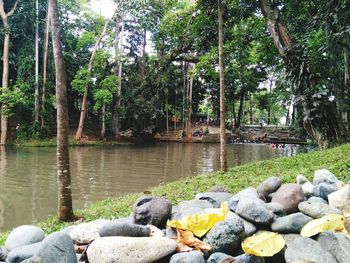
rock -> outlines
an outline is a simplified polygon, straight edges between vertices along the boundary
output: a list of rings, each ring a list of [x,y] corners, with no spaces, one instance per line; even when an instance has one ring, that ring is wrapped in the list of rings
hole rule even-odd
[[[236,248],[240,246],[240,243],[244,236],[244,225],[241,220],[237,221],[228,221],[224,220],[217,223],[206,235],[203,241],[209,244],[212,248],[211,253],[217,252],[221,252],[231,254],[235,251]]]
[[[5,242],[5,248],[9,251],[21,246],[32,244],[42,241],[45,237],[45,235],[44,231],[40,228],[35,226],[27,225],[22,225],[12,230]]]
[[[244,232],[246,237],[249,236],[253,235],[257,230],[254,224],[253,224],[236,214],[236,213],[229,211],[226,217],[225,218],[226,221],[236,221],[240,220],[243,222],[244,228]]]
[[[41,259],[35,256],[32,257],[28,259],[23,261],[22,263],[45,263],[44,260]]]
[[[222,186],[220,186],[216,185],[212,187],[210,191],[211,192],[222,192],[231,193],[229,190]]]
[[[170,219],[172,210],[172,205],[169,201],[164,198],[151,196],[144,196],[137,199],[134,205],[133,212],[133,223],[143,225],[149,225],[147,224],[153,225],[159,228],[164,228],[168,219]]]
[[[264,258],[255,256],[253,255],[243,254],[238,256],[237,256],[234,258],[240,262],[245,263],[265,263],[265,262]]]
[[[300,232],[304,225],[313,220],[314,219],[310,217],[305,215],[304,214],[299,212],[282,217],[276,218],[274,221],[271,225],[271,230],[275,232],[284,233],[300,233]]]
[[[255,198],[259,199],[259,196],[256,189],[249,187],[250,188],[246,188],[240,191],[233,196],[231,198],[229,201],[229,206],[230,210],[235,212],[236,209],[239,201],[242,198]]]
[[[165,232],[165,236],[168,238],[173,239],[177,239],[177,232],[175,228],[167,227]]]
[[[117,223],[128,223],[132,224],[133,222],[133,218],[132,216],[128,216],[130,217],[118,218],[111,220],[112,222]]]
[[[342,186],[342,182],[332,173],[328,170],[326,169],[322,169],[320,170],[316,170],[314,174],[313,183],[314,185],[318,185],[321,183],[331,184],[337,186],[337,187],[341,187]]]
[[[31,244],[18,247],[14,249],[9,253],[7,258],[6,259],[6,263],[20,263],[25,260],[32,257],[37,251],[40,246],[41,246],[41,242],[39,242],[37,243]]]
[[[326,232],[320,233],[317,238],[317,240],[321,245],[321,246],[335,257],[338,263],[346,263],[350,261],[350,240],[344,235],[340,233],[337,233],[333,231],[328,231]]]
[[[300,185],[296,184],[284,184],[276,191],[272,199],[272,202],[276,202],[281,204],[284,208],[287,214],[289,214],[294,213],[298,211],[298,204],[303,201],[304,201],[305,198],[304,193]]]
[[[313,194],[313,190],[314,186],[304,175],[300,174],[297,177],[297,184],[301,185],[302,188],[305,196],[309,197],[310,196]]]
[[[110,220],[106,220],[100,219],[90,222],[86,223],[82,223],[78,225],[70,232],[70,236],[75,243],[80,244],[87,244],[99,237],[99,230],[104,224],[112,222]]]
[[[76,226],[68,226],[68,227],[61,229],[60,232],[66,234],[70,235],[70,234],[72,231]]]
[[[311,262],[316,263],[337,263],[336,259],[327,251],[322,247],[320,243],[310,238],[302,237],[295,239],[285,251],[285,259],[287,263],[291,263],[297,261],[302,261],[302,260]]]
[[[313,195],[319,197],[323,198],[323,199],[328,201],[328,195],[338,190],[337,186],[330,184],[325,183],[321,183],[317,185],[316,185],[313,190]]]
[[[203,193],[200,193],[195,196],[195,199],[200,200],[205,200],[209,202],[213,205],[214,208],[220,208],[222,202],[229,202],[230,198],[234,195],[233,194],[225,192],[207,192]]]
[[[0,261],[4,261],[8,255],[9,251],[3,246],[1,246],[0,249]]]
[[[326,204],[320,203],[314,203],[307,201],[303,201],[305,202],[301,202],[298,207],[300,211],[309,216],[313,218],[320,218],[326,215],[331,214],[342,214],[342,212],[338,209],[334,207],[332,207]]]
[[[257,189],[257,192],[266,197],[270,194],[274,192],[281,186],[282,182],[280,179],[280,178],[273,176],[275,177],[270,177],[267,179],[262,183],[261,183]]]
[[[190,251],[192,252],[178,253],[174,254],[171,258],[169,263],[205,263],[205,260],[201,252],[195,251]]]
[[[322,198],[314,196],[312,196],[306,201],[313,203],[319,203],[328,204],[328,202]]]
[[[250,222],[258,224],[268,224],[272,221],[273,217],[273,213],[270,211],[265,207],[265,203],[259,199],[255,198],[242,198],[239,202],[235,212],[240,216],[249,221]]]
[[[286,214],[286,212],[283,206],[279,203],[273,202],[269,202],[271,203],[266,203],[265,206],[267,209],[273,213],[278,217],[285,216]]]
[[[69,235],[60,232],[56,232],[49,235],[42,241],[40,246],[38,250],[34,255],[36,257],[40,259],[45,263],[73,263],[77,262],[76,253],[75,255],[74,245],[72,240]]]
[[[149,237],[151,232],[150,228],[145,226],[135,224],[125,223],[120,223],[110,222],[102,225],[99,229],[99,235],[100,237],[113,236],[120,236],[139,237]]]
[[[348,184],[346,185],[340,189],[328,195],[328,197],[329,205],[335,207],[344,212],[350,212],[350,185]]]
[[[207,263],[217,263],[230,262],[234,262],[235,258],[231,256],[221,252],[218,252],[214,253],[208,258]]]
[[[173,209],[172,213],[171,220],[181,220],[183,217],[195,214],[204,214],[205,212],[204,210],[208,208],[213,208],[213,205],[209,202],[205,200],[190,200],[186,201],[181,201],[177,206],[173,207]]]
[[[147,263],[156,261],[174,252],[176,248],[177,244],[175,241],[167,238],[158,238],[136,237],[103,237],[92,242],[87,251],[87,256],[90,263],[108,263],[112,262],[125,263]]]
[[[286,247],[288,247],[293,243],[295,239],[299,238],[302,236],[299,234],[286,234],[282,235],[286,243]]]

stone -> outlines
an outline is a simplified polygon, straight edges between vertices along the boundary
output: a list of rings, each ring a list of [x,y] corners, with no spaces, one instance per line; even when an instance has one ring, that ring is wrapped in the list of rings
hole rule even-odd
[[[228,254],[232,254],[240,244],[244,236],[244,225],[241,220],[237,221],[229,221],[223,220],[214,225],[214,226],[206,235],[203,241],[209,244],[212,248],[210,252],[212,253],[217,252],[222,252]]]
[[[70,236],[75,243],[80,244],[88,244],[95,239],[100,237],[99,235],[99,231],[100,227],[107,223],[108,223],[112,222],[109,220],[108,220],[101,219],[86,223],[82,223],[78,225],[70,232]]]
[[[315,263],[337,263],[336,259],[327,251],[322,247],[320,243],[310,238],[305,237],[301,237],[295,239],[287,248],[285,252],[285,259],[287,263],[291,263],[297,261],[307,261]]]
[[[288,247],[293,243],[295,239],[299,238],[302,236],[299,234],[284,234],[283,236],[282,234],[284,241],[285,239],[286,245],[286,247]]]
[[[212,187],[210,191],[211,192],[224,192],[231,193],[228,189],[224,187],[219,185],[216,185]]]
[[[177,239],[177,233],[176,228],[167,227],[165,232],[165,236],[168,238],[173,239]]]
[[[215,263],[230,262],[234,262],[235,258],[231,256],[221,252],[218,252],[211,254],[207,261],[207,263]],[[232,261],[229,261],[230,260]]]
[[[6,263],[20,263],[25,260],[32,257],[37,251],[40,246],[41,246],[41,242],[39,242],[37,243],[31,244],[18,247],[12,250],[11,251],[8,255],[6,259]]]
[[[32,257],[26,260],[22,261],[22,263],[45,263],[44,260],[41,259],[35,256]]]
[[[316,170],[314,173],[313,183],[314,185],[318,185],[321,183],[331,184],[337,186],[337,187],[341,187],[342,185],[342,183],[333,173],[326,169],[319,169],[321,170]]]
[[[205,209],[209,208],[213,208],[213,205],[209,202],[205,200],[187,200],[185,201],[181,201],[178,205],[173,207],[172,211],[171,220],[181,220],[183,217],[195,214],[203,214],[205,213]]]
[[[348,263],[350,260],[350,240],[344,235],[340,233],[337,233],[333,231],[328,231],[326,232],[320,233],[317,238],[317,240],[321,245],[321,246],[335,257],[338,263]]]
[[[259,196],[256,189],[249,187],[250,188],[246,188],[240,191],[233,196],[231,198],[229,201],[229,207],[231,211],[235,212],[236,209],[238,205],[239,200],[242,198],[255,198],[259,199]]]
[[[144,196],[137,199],[134,205],[133,210],[133,223],[143,225],[149,225],[147,224],[153,225],[161,229],[165,227],[167,220],[171,218],[172,205],[167,199],[159,197],[151,196]]]
[[[265,261],[263,257],[258,257],[253,255],[243,254],[238,256],[237,256],[234,258],[240,262],[245,263],[265,263]]]
[[[316,219],[316,218],[320,218],[326,215],[331,214],[342,214],[342,212],[338,209],[334,207],[330,206],[326,204],[320,203],[314,203],[307,201],[303,201],[305,202],[301,202],[298,207],[300,211],[309,216]]]
[[[267,209],[273,213],[278,217],[285,216],[286,214],[286,212],[283,206],[279,203],[273,202],[269,202],[271,203],[266,203],[265,206]]]
[[[8,255],[9,251],[3,246],[1,246],[0,249],[0,261],[4,261]]]
[[[205,263],[205,260],[201,252],[195,251],[190,251],[192,252],[177,253],[172,256],[169,262],[170,263]]]
[[[350,185],[348,184],[346,185],[340,189],[328,195],[328,197],[329,205],[335,207],[344,212],[350,212]]]
[[[110,222],[102,225],[99,229],[99,235],[100,237],[113,236],[120,236],[139,237],[149,237],[151,232],[151,230],[149,227],[141,225],[126,223],[120,223]]]
[[[274,192],[281,186],[282,182],[279,177],[274,176],[272,177],[270,177],[267,179],[262,183],[261,183],[257,189],[257,192],[266,197],[270,194]]]
[[[41,243],[41,244],[34,256],[40,259],[45,263],[77,263],[77,258],[75,253],[74,246],[73,242],[69,235],[64,233],[58,232],[54,232],[46,237]]]
[[[304,193],[300,185],[296,184],[284,184],[276,191],[272,199],[272,202],[276,202],[281,204],[284,208],[287,214],[298,212],[298,204],[303,201],[304,201],[305,198]]]
[[[297,177],[297,184],[301,185],[302,188],[305,196],[307,197],[312,196],[313,192],[314,185],[303,175],[301,174],[300,173]]]
[[[133,222],[133,218],[132,216],[128,216],[130,217],[118,218],[111,220],[112,222],[117,223],[128,223],[132,224]]]
[[[253,235],[257,230],[257,229],[254,224],[253,224],[241,217],[237,214],[233,212],[229,211],[226,217],[225,218],[226,221],[236,221],[240,220],[243,222],[244,228],[245,237]]]
[[[273,217],[273,213],[270,211],[265,207],[265,203],[259,199],[255,198],[242,198],[239,202],[235,212],[240,216],[252,223],[257,224],[263,224],[267,225],[268,224],[272,221]]]
[[[61,229],[60,232],[63,233],[70,235],[70,234],[72,231],[76,226],[68,226],[68,227]]]
[[[301,229],[309,222],[313,220],[314,219],[310,217],[305,215],[304,214],[299,212],[282,217],[277,217],[271,225],[271,230],[275,232],[284,233],[300,233]]]
[[[5,242],[5,248],[9,251],[21,246],[32,244],[42,241],[45,237],[45,235],[44,231],[40,228],[35,226],[27,225],[22,225],[12,230]]]
[[[131,237],[105,237],[97,239],[91,243],[87,250],[87,256],[90,263],[108,263],[112,262],[125,263],[146,263],[153,262],[173,253],[176,249],[177,244],[176,241],[166,238]]]
[[[306,201],[313,203],[319,203],[328,204],[328,202],[322,198],[314,196],[312,196]]]
[[[222,202],[229,202],[230,198],[234,195],[232,193],[222,192],[207,192],[203,193],[198,193],[195,197],[195,199],[200,200],[205,200],[209,202],[213,205],[214,208],[220,208]]]
[[[313,195],[319,197],[323,198],[323,199],[328,201],[328,195],[329,195],[334,192],[338,190],[337,186],[330,184],[325,183],[321,183],[317,185],[313,188]]]

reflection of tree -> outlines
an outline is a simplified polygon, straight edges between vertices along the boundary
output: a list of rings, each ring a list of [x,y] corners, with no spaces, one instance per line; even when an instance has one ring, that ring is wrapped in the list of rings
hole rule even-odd
[[[3,185],[4,185],[5,181],[6,167],[7,166],[6,151],[5,146],[0,146],[0,184]],[[0,230],[4,225],[5,220],[4,217],[4,210],[5,208],[1,198],[0,199]]]

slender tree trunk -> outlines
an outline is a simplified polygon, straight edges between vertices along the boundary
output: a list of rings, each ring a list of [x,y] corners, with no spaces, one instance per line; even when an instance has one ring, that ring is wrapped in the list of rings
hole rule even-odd
[[[16,8],[19,1],[16,1],[14,5],[10,11],[6,14],[4,7],[4,1],[0,0],[0,14],[3,22],[3,26],[5,30],[3,48],[3,64],[2,87],[2,93],[5,94],[8,92],[9,72],[9,61],[10,41],[9,25],[8,18],[15,12]],[[7,141],[8,131],[8,107],[6,103],[3,103],[1,110],[1,132],[0,145],[5,145]]]
[[[46,17],[45,24],[44,43],[43,52],[43,73],[42,92],[42,96],[41,107],[42,111],[41,116],[41,127],[44,127],[45,125],[44,113],[45,111],[46,94],[47,74],[47,64],[48,52],[49,40],[50,20],[50,9],[49,7],[50,1],[48,0],[47,5]]]
[[[246,92],[242,91],[240,97],[240,101],[239,105],[238,114],[235,125],[235,128],[236,130],[240,128],[241,126],[241,124],[243,117],[244,102],[245,98],[245,93]]]
[[[186,104],[187,92],[187,66],[186,62],[184,62],[183,67],[183,90],[182,107],[182,130],[184,130],[185,122],[185,112]]]
[[[223,26],[223,10],[221,0],[218,0],[218,20],[219,42],[219,54],[220,88],[220,158],[221,170],[225,172],[228,170],[227,158],[226,147],[226,136],[225,113],[225,97],[224,74],[224,49]]]
[[[57,115],[57,160],[58,182],[59,186],[58,193],[58,216],[60,220],[66,221],[70,221],[74,219],[71,189],[71,178],[69,160],[69,153],[68,134],[69,130],[68,119],[67,94],[67,78],[62,49],[60,29],[60,23],[58,15],[58,11],[57,0],[50,0],[50,7],[52,39],[56,76],[56,93]]]
[[[169,121],[168,106],[168,94],[166,94],[166,129],[168,135],[169,132]]]
[[[120,101],[122,94],[122,70],[123,62],[122,64],[123,44],[123,37],[125,24],[123,20],[120,34],[119,43],[118,54],[117,58],[119,59],[118,74],[118,85],[117,104],[115,128],[115,138],[118,142],[121,138],[120,133],[120,115],[118,112],[118,110],[120,106]]]
[[[39,123],[39,21],[39,2],[40,1],[36,0],[36,10],[35,39],[35,87],[34,106],[34,118],[35,122]]]
[[[191,130],[191,125],[192,107],[192,99],[193,83],[193,79],[191,75],[190,78],[188,82],[189,86],[188,99],[188,113],[187,117],[186,134],[186,142],[191,142],[192,137]]]
[[[232,126],[233,130],[235,130],[237,118],[236,115],[235,105],[235,101],[233,99],[232,108],[232,115],[233,117],[232,122]]]
[[[102,141],[105,137],[105,129],[106,131],[105,126],[105,110],[106,106],[105,108],[105,103],[103,103],[102,110],[102,124],[101,131],[101,135]]]
[[[146,59],[146,53],[147,37],[147,33],[146,29],[144,29],[143,40],[142,54],[141,65],[141,81],[144,81],[145,77],[145,73]]]
[[[77,131],[75,137],[76,140],[81,140],[83,133],[84,123],[86,115],[87,103],[89,87],[87,84],[84,89],[84,93],[83,95],[81,109],[79,123]],[[88,68],[89,74],[91,74],[93,66],[93,63],[95,59],[97,51],[101,42],[107,31],[108,23],[109,25],[109,21],[108,19],[105,23],[103,30],[96,42],[89,61]]]
[[[253,110],[252,99],[252,95],[250,91],[249,93],[249,121],[250,125],[253,125]]]

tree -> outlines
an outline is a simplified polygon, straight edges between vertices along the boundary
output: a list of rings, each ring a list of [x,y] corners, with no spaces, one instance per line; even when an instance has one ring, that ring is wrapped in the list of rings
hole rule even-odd
[[[222,5],[221,0],[218,0],[218,23],[219,43],[218,41],[219,49],[219,63],[220,85],[220,166],[222,170],[226,172],[228,168],[227,162],[226,143],[226,136],[225,113],[225,93],[224,70],[224,48],[223,25],[223,9]]]
[[[57,115],[57,156],[58,188],[58,216],[61,221],[71,221],[74,219],[71,189],[71,180],[69,160],[69,151],[68,134],[69,130],[68,121],[67,92],[67,78],[62,49],[60,30],[60,22],[58,12],[57,0],[49,0],[50,4],[51,28],[53,49],[56,74],[56,93]]]
[[[39,123],[39,0],[36,0],[36,14],[35,33],[35,85],[34,104],[34,118],[35,122]]]
[[[10,11],[8,12],[5,11],[4,2],[3,0],[0,0],[0,13],[3,23],[5,34],[4,38],[3,51],[3,64],[2,87],[2,93],[5,94],[8,92],[9,84],[9,62],[10,42],[10,34],[9,17],[13,15],[19,2],[19,0],[16,1]],[[7,136],[8,130],[7,132],[8,125],[7,106],[4,102],[1,109],[1,132],[0,145],[5,145],[7,141]]]

